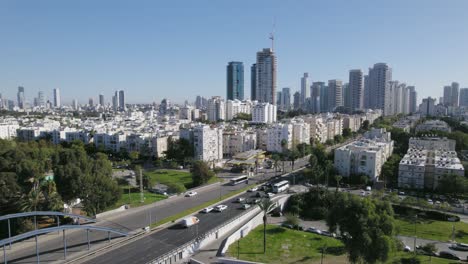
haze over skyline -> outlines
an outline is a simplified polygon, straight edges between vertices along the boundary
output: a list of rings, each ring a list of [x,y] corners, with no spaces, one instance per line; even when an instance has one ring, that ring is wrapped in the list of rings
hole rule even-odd
[[[468,87],[468,53],[465,48],[468,41],[468,17],[464,14],[468,7],[468,1],[392,1],[388,3],[377,1],[328,1],[321,3],[306,1],[283,2],[279,1],[244,1],[235,4],[225,1],[174,1],[170,3],[110,1],[82,1],[78,2],[46,1],[1,1],[0,6],[0,50],[1,64],[0,92],[8,99],[16,99],[17,86],[23,86],[29,102],[41,89],[51,100],[53,88],[60,88],[63,102],[68,103],[75,98],[84,103],[91,97],[97,98],[101,92],[109,103],[114,90],[125,90],[128,103],[148,103],[166,98],[176,102],[193,101],[196,95],[210,96],[215,95],[226,96],[226,66],[229,61],[242,61],[245,67],[245,96],[250,95],[250,65],[255,62],[256,52],[271,45],[268,35],[275,19],[275,50],[278,60],[278,90],[290,86],[292,93],[300,90],[300,77],[308,71],[311,81],[327,81],[331,79],[340,79],[347,83],[349,70],[361,69],[365,72],[375,63],[384,62],[393,68],[393,79],[416,86],[419,99],[429,96],[440,97],[444,86],[456,80],[461,88]]]

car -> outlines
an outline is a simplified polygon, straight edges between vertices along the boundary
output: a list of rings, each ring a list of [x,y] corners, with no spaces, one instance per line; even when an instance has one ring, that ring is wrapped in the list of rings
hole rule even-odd
[[[267,193],[267,196],[270,198],[274,196],[276,194],[272,193],[268,192],[270,193]]]
[[[187,193],[186,192],[185,197],[192,197],[198,194],[196,193],[198,192],[192,191],[191,191]]]
[[[443,251],[439,252],[438,256],[441,258],[443,258],[455,260],[461,260],[458,256],[453,253],[446,251]]]
[[[440,206],[441,204],[441,202],[440,201],[437,201],[436,200],[435,205]]]
[[[398,195],[405,195],[405,192],[401,191],[400,192],[399,190]]]
[[[459,251],[468,251],[468,244],[462,243],[455,243],[450,246],[451,249]]]
[[[306,229],[306,232],[309,232],[317,234],[322,234],[322,231],[318,229],[317,229],[314,227],[310,227]]]
[[[362,190],[360,193],[361,196],[366,196],[366,192]]]
[[[227,209],[227,205],[224,205],[220,204],[222,205],[217,205],[214,209],[215,211],[220,212],[221,212]]]
[[[247,203],[252,205],[260,203],[262,201],[259,199],[251,199],[248,201],[249,202]]]
[[[254,187],[250,189],[249,188],[248,192],[254,192],[258,191],[258,188],[256,187]]]
[[[244,197],[240,197],[236,199],[236,202],[241,203],[245,202],[245,198]]]
[[[291,224],[286,223],[282,223],[281,226],[284,227],[291,229],[294,229],[294,226]]]
[[[412,251],[410,246],[406,245],[405,245],[403,249],[405,252],[411,252]]]
[[[328,231],[323,231],[325,230],[321,231],[321,235],[327,236],[330,237],[336,237],[336,234]]]
[[[430,199],[428,199],[427,202],[428,204],[433,205],[434,204],[432,200]]]
[[[371,191],[371,186],[367,186],[366,189],[366,191]]]
[[[250,204],[244,203],[243,205],[242,203],[241,209],[242,209],[246,210],[250,208],[252,206]]]
[[[209,213],[210,212],[215,208],[211,207],[206,207],[208,208],[205,208],[201,211],[204,213]]]

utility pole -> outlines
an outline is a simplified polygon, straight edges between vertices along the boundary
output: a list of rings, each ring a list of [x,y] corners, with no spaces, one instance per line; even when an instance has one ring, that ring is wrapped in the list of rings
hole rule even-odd
[[[142,173],[142,169],[140,168],[139,172],[140,176],[140,203],[144,203],[143,185]]]

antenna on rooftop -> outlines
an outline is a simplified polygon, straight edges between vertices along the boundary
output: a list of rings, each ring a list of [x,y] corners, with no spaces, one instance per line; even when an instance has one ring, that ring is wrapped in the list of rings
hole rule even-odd
[[[275,20],[277,19],[273,18],[273,23],[272,32],[270,34],[269,38],[271,41],[271,50],[274,51],[274,37],[276,26]]]

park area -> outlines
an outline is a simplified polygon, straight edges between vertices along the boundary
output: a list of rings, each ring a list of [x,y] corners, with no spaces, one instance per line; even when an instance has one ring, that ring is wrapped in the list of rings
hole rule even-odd
[[[334,264],[349,263],[343,243],[337,239],[301,231],[293,230],[275,225],[267,225],[267,250],[265,255],[263,252],[263,225],[260,225],[249,233],[246,237],[240,239],[239,243],[235,242],[229,248],[227,254],[230,257],[250,261],[265,263],[315,263]],[[407,261],[414,256],[412,253],[400,252],[394,252],[386,263],[412,263]],[[457,263],[452,260],[445,259],[418,255],[416,258],[422,263],[442,264]],[[322,253],[322,249],[324,249],[323,261],[321,258]]]
[[[463,222],[457,222],[441,221],[426,219],[417,219],[415,223],[412,219],[397,217],[396,220],[396,224],[399,229],[399,234],[406,236],[414,236],[416,231],[416,237],[421,238],[439,241],[446,242],[452,239],[452,235],[453,225],[454,223],[455,229],[455,241],[463,243],[468,243],[468,224]]]

